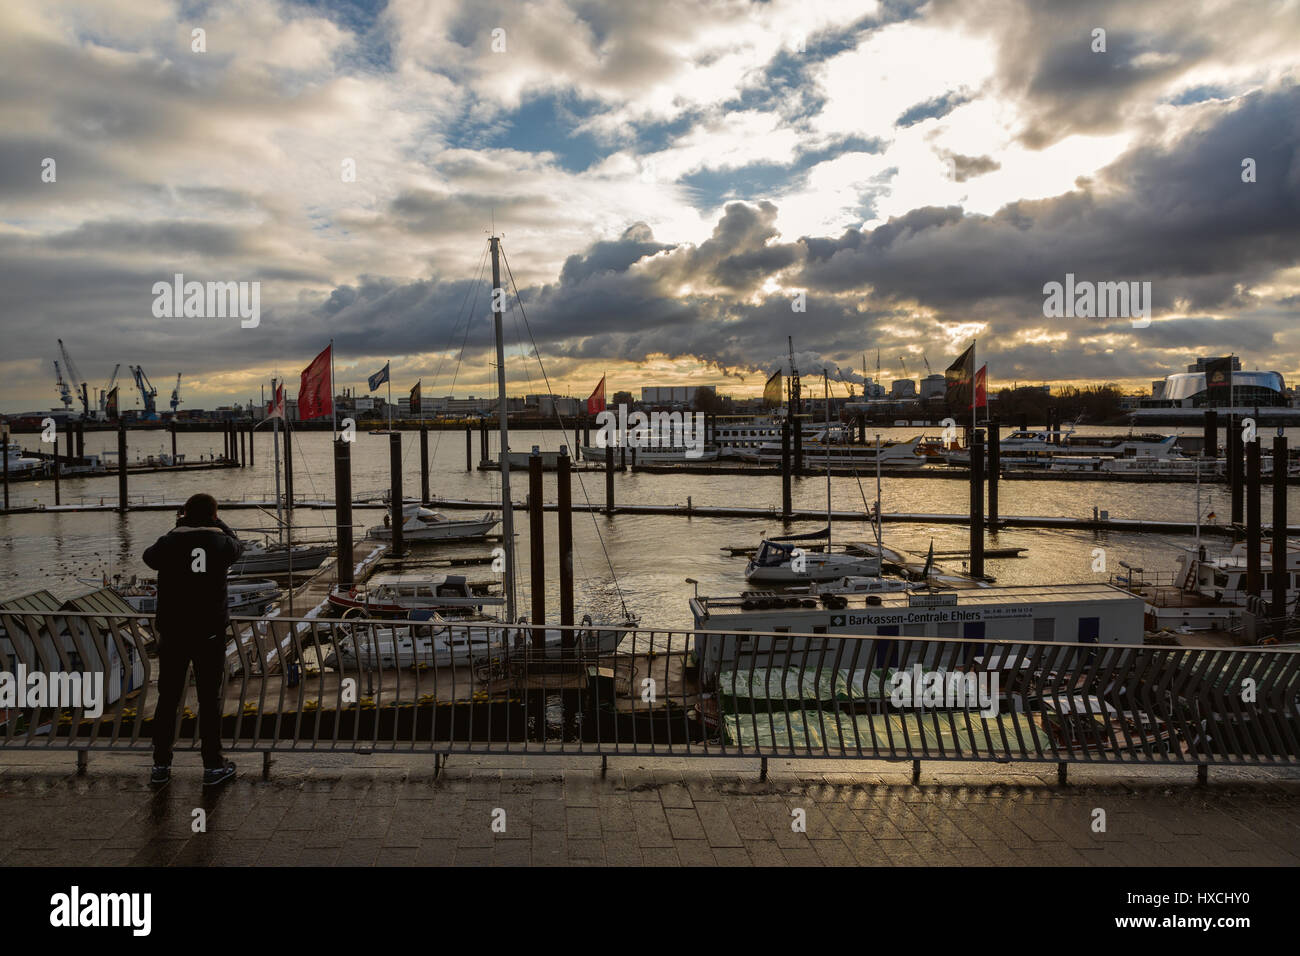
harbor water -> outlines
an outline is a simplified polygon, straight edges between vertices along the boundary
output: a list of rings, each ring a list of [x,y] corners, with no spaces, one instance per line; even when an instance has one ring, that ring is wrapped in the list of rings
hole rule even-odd
[[[576,613],[598,620],[619,618],[624,604],[648,626],[686,628],[691,621],[686,601],[694,589],[684,579],[695,578],[702,594],[733,594],[744,588],[745,557],[733,557],[722,548],[756,545],[762,535],[816,530],[815,521],[796,522],[787,531],[778,518],[725,518],[574,513]],[[151,575],[139,557],[145,548],[175,523],[173,513],[157,511],[20,514],[0,516],[0,599],[47,587],[62,598],[87,590],[78,580],[117,574]],[[1145,533],[1012,529],[986,535],[987,547],[1026,549],[1022,558],[986,558],[985,569],[998,583],[1027,584],[1106,581],[1123,560],[1151,571],[1170,572],[1178,550],[1192,545],[1191,535]],[[1063,481],[1004,481],[999,488],[1002,515],[1091,517],[1096,507],[1114,518],[1191,522],[1195,513],[1195,487],[1190,483]],[[722,506],[780,509],[780,475],[651,474],[622,472],[615,475],[615,504]],[[254,468],[130,475],[130,498],[179,501],[202,490],[224,501],[275,500],[272,437],[265,427],[257,430]],[[499,475],[478,469],[479,434],[471,436],[475,469],[467,472],[464,431],[430,431],[430,493],[435,497],[499,501]],[[963,514],[969,505],[966,479],[890,477],[886,470],[882,482],[884,512]],[[295,497],[301,502],[333,499],[332,453],[329,432],[294,432]],[[969,533],[963,525],[886,522],[883,535],[888,546],[924,554],[932,541],[936,552],[965,550]],[[378,497],[389,485],[389,438],[358,431],[352,457],[354,495]],[[864,512],[875,498],[875,474],[831,479],[834,509]],[[62,502],[116,503],[116,477],[62,478]],[[333,510],[297,507],[294,516],[294,540],[332,541]],[[245,537],[275,534],[274,509],[229,509],[222,517]],[[546,513],[548,617],[558,620],[557,514]],[[826,509],[826,478],[811,474],[793,481],[793,507],[813,511]],[[528,521],[516,518],[517,595],[521,614],[529,609]],[[404,494],[418,497],[420,486],[419,432],[402,433]],[[1228,523],[1231,496],[1225,483],[1206,483],[1201,486],[1201,512],[1217,515],[1205,523]],[[191,461],[222,452],[221,434],[179,433],[177,451]],[[170,452],[170,435],[164,431],[130,431],[129,460]],[[510,434],[513,451],[556,450],[565,439],[561,432],[517,429]],[[574,505],[604,504],[604,475],[597,470],[573,474]],[[52,480],[10,484],[12,506],[55,502]],[[870,523],[845,520],[834,525],[835,544],[873,540]],[[383,505],[354,508],[357,540],[383,519]],[[416,555],[476,554],[486,550],[483,545],[416,546]],[[86,433],[88,455],[115,448],[115,433]],[[878,428],[886,438],[908,438],[937,428]],[[527,472],[512,473],[513,498],[520,503],[527,493]],[[463,569],[472,580],[500,579],[485,563]],[[555,502],[555,475],[544,475],[545,501]],[[1271,515],[1271,492],[1266,485],[1262,494],[1265,520]],[[30,449],[41,448],[35,435],[14,436]],[[940,558],[940,565],[961,571],[962,558]],[[1291,524],[1300,523],[1300,500],[1289,506]],[[1229,540],[1215,535],[1207,544],[1226,548]],[[1120,429],[1084,429],[1080,432],[1113,433]],[[1272,431],[1260,434],[1268,451]],[[1300,429],[1287,434],[1294,447]]]

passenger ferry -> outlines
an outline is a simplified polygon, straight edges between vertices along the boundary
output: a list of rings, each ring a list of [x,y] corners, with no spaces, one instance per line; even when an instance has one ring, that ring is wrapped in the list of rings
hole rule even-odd
[[[921,466],[927,461],[918,451],[922,438],[918,436],[908,440],[884,440],[861,445],[838,442],[834,432],[823,429],[803,444],[803,468],[808,469],[831,467],[853,467],[874,471],[877,461],[882,467]],[[740,457],[766,465],[780,465],[782,458],[782,447],[780,440],[762,444],[756,452],[747,452]]]
[[[1115,436],[1078,435],[1072,429],[1056,434],[1048,430],[1032,431],[1018,430],[999,440],[999,459],[1003,466],[1049,467],[1057,456],[1101,456],[1113,458],[1172,459],[1181,457],[1176,447],[1178,435],[1134,434]],[[969,467],[970,461],[969,449],[948,451],[942,456],[947,464]]]
[[[772,418],[762,418],[744,421],[715,421],[711,437],[713,444],[717,447],[720,457],[747,457],[758,453],[764,445],[775,443],[779,457],[782,431],[782,422]],[[804,421],[800,424],[805,442],[823,430],[825,426]]]

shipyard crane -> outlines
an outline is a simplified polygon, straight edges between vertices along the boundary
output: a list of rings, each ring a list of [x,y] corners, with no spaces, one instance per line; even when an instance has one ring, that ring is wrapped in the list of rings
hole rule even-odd
[[[923,360],[926,370],[928,376],[934,374],[930,365],[928,361],[928,358],[924,352],[923,355]]]
[[[905,362],[905,357],[901,355],[899,357],[900,364],[902,368],[904,379],[910,378]]]
[[[181,401],[179,391],[181,379],[181,373],[177,373],[176,383],[171,394],[169,404],[174,415]]]
[[[61,399],[66,411],[70,411],[73,401],[71,389],[63,377],[62,371],[58,360],[54,360],[53,363],[56,374],[56,382],[60,393]]]
[[[79,398],[83,407],[83,418],[90,418],[90,407],[88,397],[87,384],[77,368],[61,339],[57,339],[58,345],[66,371],[70,377],[72,388]]]
[[[108,396],[112,392],[117,380],[120,367],[120,363],[117,363],[107,383],[100,392],[98,398],[98,409],[100,421],[108,421],[106,404]]]
[[[140,417],[144,420],[157,420],[156,401],[157,389],[153,387],[141,366],[129,366],[136,385],[142,396],[144,403],[144,411]]]

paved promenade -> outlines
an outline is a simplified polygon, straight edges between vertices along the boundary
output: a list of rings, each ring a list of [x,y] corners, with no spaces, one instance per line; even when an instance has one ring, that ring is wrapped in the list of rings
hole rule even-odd
[[[172,783],[155,793],[147,786],[147,756],[92,754],[88,774],[77,777],[72,754],[0,753],[0,865],[760,865],[1300,865],[1300,771],[1212,769],[1209,787],[1195,786],[1195,771],[1070,767],[1071,786],[1058,787],[1054,767],[925,764],[920,785],[911,784],[909,764],[772,761],[767,781],[759,782],[757,762],[611,758],[605,779],[593,758],[456,758],[436,777],[432,758],[319,754],[276,757],[269,780],[262,780],[260,756],[236,753],[239,777],[217,793],[203,794],[196,754],[179,753]],[[206,813],[206,833],[191,831],[196,807]]]

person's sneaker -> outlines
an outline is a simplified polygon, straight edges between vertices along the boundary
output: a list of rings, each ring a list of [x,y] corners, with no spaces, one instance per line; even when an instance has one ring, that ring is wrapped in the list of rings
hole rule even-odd
[[[170,766],[164,765],[154,765],[152,768],[149,781],[152,786],[162,786],[169,782],[170,778]]]
[[[236,772],[235,764],[231,761],[227,760],[222,768],[205,769],[203,776],[203,786],[213,786],[221,784],[232,778]]]

